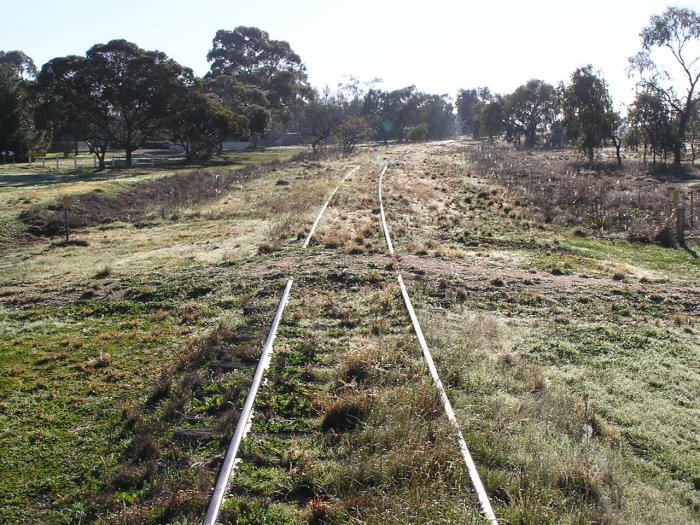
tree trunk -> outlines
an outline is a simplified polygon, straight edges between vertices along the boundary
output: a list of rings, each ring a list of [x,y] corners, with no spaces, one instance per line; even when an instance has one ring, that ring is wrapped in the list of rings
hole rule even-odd
[[[526,138],[525,143],[526,148],[534,148],[534,145],[535,147],[537,139],[536,132],[537,131],[533,132],[529,130],[526,134]]]
[[[126,153],[126,167],[131,169],[132,165],[132,152],[131,147],[132,146],[128,145],[125,151]]]
[[[678,141],[675,145],[674,143],[673,152],[673,164],[677,166],[680,166],[682,159],[682,142]]]
[[[620,169],[622,166],[622,160],[621,153],[622,139],[619,137],[615,136],[611,136],[611,141],[612,139],[616,152],[617,165]]]
[[[688,120],[692,106],[690,102],[686,104],[685,111],[680,113],[680,116],[678,124],[678,133],[677,140],[673,148],[674,162],[673,160],[674,165],[679,166],[681,165],[684,141],[687,128]]]

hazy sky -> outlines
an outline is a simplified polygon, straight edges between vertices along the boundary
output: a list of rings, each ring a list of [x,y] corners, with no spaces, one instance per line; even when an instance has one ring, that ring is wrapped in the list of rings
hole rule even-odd
[[[662,14],[670,4],[663,0],[588,0],[573,2],[562,0],[481,0],[477,2],[452,0],[413,1],[347,0],[342,2],[309,0],[197,0],[193,1],[127,0],[104,2],[69,0],[0,0],[0,50],[20,49],[32,56],[38,66],[56,56],[83,54],[91,45],[122,37],[148,49],[159,49],[202,76],[208,69],[206,57],[216,30],[254,25],[268,32],[273,39],[287,40],[307,66],[311,83],[319,88],[328,83],[332,88],[348,74],[367,80],[378,77],[385,81],[379,86],[388,90],[415,84],[420,90],[455,96],[458,89],[487,85],[494,92],[509,93],[532,77],[552,83],[568,79],[575,68],[590,63],[604,74],[616,104],[631,101],[633,82],[626,78],[627,59],[640,49],[639,33],[653,14]],[[686,2],[680,6],[699,8]]]

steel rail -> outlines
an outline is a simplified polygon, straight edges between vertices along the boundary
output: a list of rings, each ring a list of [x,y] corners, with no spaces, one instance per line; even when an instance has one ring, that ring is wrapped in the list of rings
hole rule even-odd
[[[394,253],[393,244],[392,244],[387,224],[384,210],[383,203],[382,189],[384,176],[386,172],[388,167],[388,162],[383,168],[380,174],[378,185],[378,190],[380,209],[380,213],[382,225],[388,250],[391,255],[395,254]]]
[[[254,402],[265,373],[270,363],[274,339],[292,288],[293,278],[289,278],[278,307],[261,354],[252,383],[228,448],[214,489],[203,525],[215,525],[221,508],[232,472],[238,461],[237,455],[241,442],[251,428]],[[319,224],[322,216],[332,199],[342,184],[362,166],[358,165],[343,177],[320,211],[302,247],[307,248],[311,238]]]
[[[287,283],[266,341],[255,373],[254,378],[224,460],[210,503],[203,525],[215,525],[225,494],[230,476],[237,461],[236,456],[243,437],[247,434],[251,426],[253,405],[265,372],[269,365],[273,342],[293,284],[294,279],[290,278]]]
[[[352,171],[345,175],[338,185],[333,191],[326,202],[321,209],[312,227],[303,244],[303,248],[307,248],[311,239],[319,224],[323,214],[342,184],[362,166],[357,165]]]
[[[439,375],[413,307],[402,277],[399,272],[398,280],[406,307],[410,317],[434,383],[440,395],[447,416],[457,435],[461,452],[469,473],[472,483],[477,494],[484,515],[491,525],[498,525],[498,523],[487,494],[479,475],[477,468],[472,458],[451,404]]]
[[[459,424],[436,367],[413,307],[401,274],[397,271],[399,284],[404,302],[420,345],[431,376],[440,396],[445,411],[449,421],[457,435],[462,456],[465,462],[471,481],[480,503],[482,513],[491,525],[499,525],[480,477],[476,466],[470,453]],[[394,253],[387,225],[382,202],[382,187],[384,178],[388,165],[387,163],[381,173],[379,180],[379,193],[380,211],[385,238],[390,254]]]

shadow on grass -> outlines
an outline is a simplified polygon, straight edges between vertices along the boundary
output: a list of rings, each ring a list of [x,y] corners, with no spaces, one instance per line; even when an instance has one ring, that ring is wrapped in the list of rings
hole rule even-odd
[[[169,172],[211,167],[242,167],[278,163],[283,155],[262,151],[249,151],[238,153],[228,153],[224,156],[203,161],[193,161],[187,162],[184,158],[171,160],[167,163],[148,167],[147,171],[143,171],[143,165],[130,168],[119,166],[112,168],[108,161],[106,170],[92,169],[80,169],[70,172],[21,173],[5,174],[0,174],[0,188],[19,188],[33,186],[46,186],[84,182],[96,182],[112,180],[123,176],[138,177],[165,171]],[[261,157],[260,161],[254,157]]]
[[[119,170],[101,171],[94,169],[89,170],[80,170],[69,173],[38,173],[24,174],[0,175],[0,188],[17,188],[33,186],[46,186],[84,182],[95,182],[111,180],[115,178],[115,173],[119,173]],[[136,177],[146,175],[150,172],[139,171],[137,172],[123,172],[131,177]]]
[[[678,166],[671,164],[656,164],[648,167],[648,173],[655,178],[661,181],[668,182],[680,182],[698,179],[699,177],[696,167],[691,165],[684,165]]]
[[[680,244],[681,249],[682,248],[692,256],[692,257],[697,258],[699,257],[697,252],[689,246],[688,246],[685,242]]]

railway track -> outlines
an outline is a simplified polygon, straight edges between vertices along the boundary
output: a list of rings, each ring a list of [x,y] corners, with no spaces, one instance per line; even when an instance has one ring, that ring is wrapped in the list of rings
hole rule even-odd
[[[282,316],[290,295],[294,279],[290,277],[287,282],[278,305],[275,316],[265,342],[245,403],[238,420],[234,434],[230,442],[221,468],[216,483],[204,521],[204,525],[214,525],[217,521],[229,481],[238,460],[238,453],[242,440],[251,428],[255,400],[270,363],[273,345]],[[310,241],[331,201],[343,183],[362,166],[357,166],[344,176],[328,198],[319,212],[302,246],[303,250],[308,248]]]
[[[463,435],[446,391],[441,380],[414,309],[400,271],[397,271],[397,278],[401,291],[403,300],[422,351],[432,379],[438,392],[446,414],[457,435],[461,453],[469,474],[474,489],[477,494],[483,515],[491,525],[499,525],[491,504]],[[382,170],[378,182],[378,196],[380,207],[381,222],[388,251],[391,255],[395,253],[386,219],[385,210],[383,204],[383,187],[384,177],[388,168],[388,162]]]
[[[220,470],[203,525],[214,525],[217,521],[221,507],[225,499],[226,491],[238,461],[238,453],[243,439],[251,428],[255,400],[271,360],[276,334],[292,289],[294,278],[290,276],[284,289],[259,359],[250,389]],[[477,494],[482,513],[491,525],[498,524],[489,499],[461,431],[445,389],[440,378],[413,307],[400,271],[396,270],[396,275],[403,301],[434,384],[437,390],[446,415],[457,437],[461,454],[467,468],[474,490]],[[384,178],[389,167],[388,163],[382,167],[378,181],[378,196],[381,225],[388,252],[391,257],[395,254],[387,222],[382,193]],[[357,166],[345,175],[332,192],[320,210],[302,246],[302,250],[307,248],[323,217],[326,210],[344,182],[359,170],[361,166]]]

